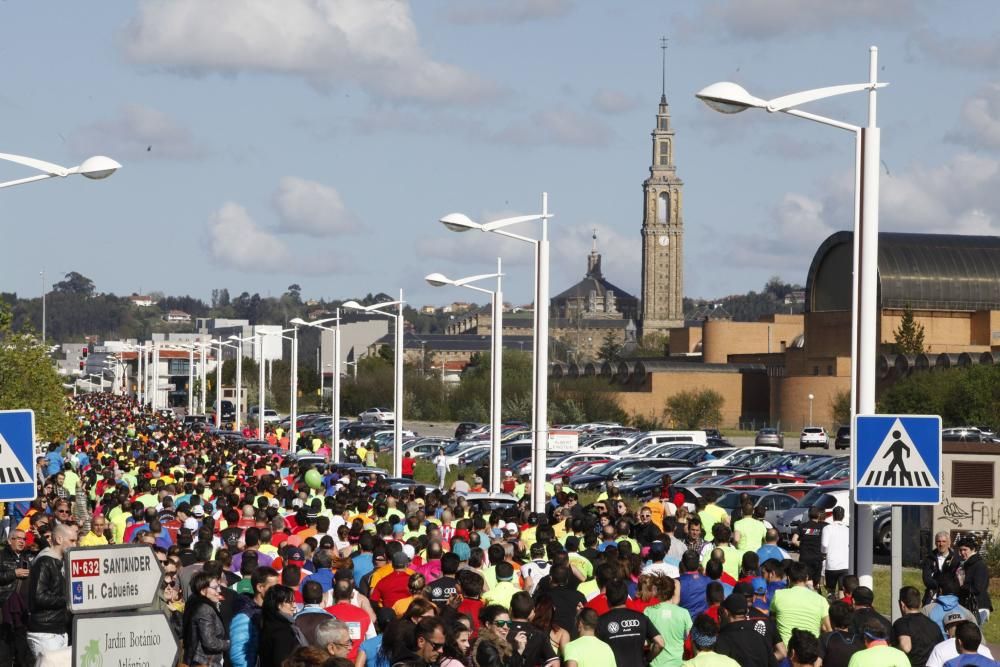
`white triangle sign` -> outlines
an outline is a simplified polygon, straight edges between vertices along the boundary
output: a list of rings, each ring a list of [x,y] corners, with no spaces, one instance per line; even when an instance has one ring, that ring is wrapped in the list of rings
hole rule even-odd
[[[32,479],[25,467],[14,453],[8,442],[0,432],[0,486],[10,484],[33,483]]]
[[[893,423],[868,466],[858,480],[857,487],[880,488],[938,488],[938,481],[930,472],[919,451],[898,417]]]

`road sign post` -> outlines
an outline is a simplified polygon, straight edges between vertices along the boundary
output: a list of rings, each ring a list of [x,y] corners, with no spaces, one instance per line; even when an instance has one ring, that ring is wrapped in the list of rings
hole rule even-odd
[[[852,457],[851,488],[855,502],[859,504],[891,504],[891,581],[890,600],[894,598],[902,584],[902,505],[935,505],[941,503],[941,476],[942,460],[941,417],[932,415],[856,415],[854,427],[855,451]],[[893,620],[899,617],[899,608],[893,605]]]
[[[90,547],[75,547],[67,550],[64,557],[65,577],[68,589],[68,609],[75,614],[113,611],[145,607],[154,604],[164,573],[150,545],[110,545]]]
[[[0,501],[22,501],[35,499],[37,493],[35,457],[34,411],[28,410],[8,410],[0,411]]]
[[[102,667],[106,665],[143,665],[149,667],[173,667],[177,658],[178,642],[164,613],[159,611],[135,612],[123,615],[93,614],[73,617],[72,664],[76,667]]]

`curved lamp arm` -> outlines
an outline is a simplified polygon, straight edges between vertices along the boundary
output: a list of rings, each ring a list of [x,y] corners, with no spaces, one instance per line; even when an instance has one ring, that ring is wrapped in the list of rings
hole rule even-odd
[[[859,84],[849,84],[820,88],[791,94],[769,100],[766,106],[767,111],[772,112],[781,111],[802,105],[811,102],[853,92],[882,88],[888,85],[888,83],[861,83]]]

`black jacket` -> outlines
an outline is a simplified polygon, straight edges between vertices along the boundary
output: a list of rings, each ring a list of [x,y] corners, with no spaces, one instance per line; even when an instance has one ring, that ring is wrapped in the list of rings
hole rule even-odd
[[[260,667],[280,667],[282,662],[292,654],[297,647],[306,645],[302,634],[294,624],[292,619],[281,614],[264,612],[262,614],[263,622],[258,647],[258,658]]]
[[[964,606],[975,613],[979,609],[993,609],[989,593],[989,572],[988,567],[979,554],[975,553],[961,565],[965,571],[965,581],[961,590],[962,594],[960,598]]]
[[[70,616],[67,609],[66,584],[63,572],[63,562],[61,558],[57,558],[47,549],[40,553],[32,565],[30,573],[30,582],[28,595],[29,619],[27,628],[28,632],[39,632],[57,634],[68,633]]]
[[[930,554],[924,558],[921,564],[922,577],[925,588],[924,604],[931,602],[936,595],[943,581],[949,579],[957,584],[956,573],[960,565],[960,559],[954,551],[950,550],[941,567],[939,567],[936,550],[932,550]]]
[[[8,543],[0,552],[0,606],[2,606],[8,599],[17,586],[16,569],[25,569],[30,568],[31,560],[31,555],[27,550],[23,550],[20,554],[16,554]]]

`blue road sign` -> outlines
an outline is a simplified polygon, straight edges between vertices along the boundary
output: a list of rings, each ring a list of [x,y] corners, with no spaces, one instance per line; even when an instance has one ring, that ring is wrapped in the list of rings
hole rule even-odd
[[[37,491],[35,480],[34,421],[34,414],[32,410],[9,410],[0,412],[0,501],[17,501],[34,499]]]
[[[858,415],[855,421],[852,481],[856,502],[863,504],[891,504],[929,505],[941,503],[941,420],[939,416],[897,415]]]

